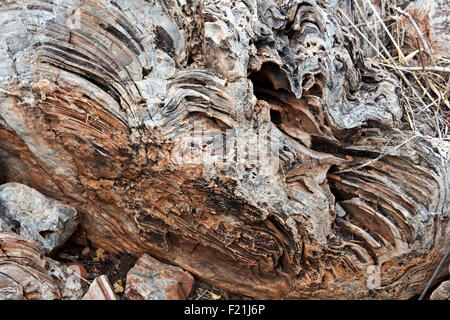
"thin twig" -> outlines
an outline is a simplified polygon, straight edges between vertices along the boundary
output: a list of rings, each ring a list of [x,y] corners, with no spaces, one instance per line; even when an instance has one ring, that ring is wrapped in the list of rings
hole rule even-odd
[[[75,271],[70,268],[66,268],[69,270],[75,275],[80,278],[80,279],[84,281],[90,285],[92,284],[92,283],[80,275]]]
[[[348,27],[353,28],[357,28],[361,27],[368,26],[368,25],[365,21],[364,23],[354,24],[356,25],[351,25]],[[368,24],[371,25],[373,25],[380,24],[379,20],[374,22]],[[389,18],[382,21],[387,22],[393,19],[394,18]]]
[[[408,19],[411,23],[415,29],[420,39],[424,46],[426,52],[429,58],[433,65],[434,65],[434,58],[429,47],[427,42],[424,37],[421,31],[415,21],[409,13],[404,11],[397,7],[393,6],[392,9],[403,15],[408,18]]]
[[[206,288],[202,293],[195,298],[195,300],[200,300],[208,291]]]
[[[363,0],[367,2],[376,16],[380,22],[386,33],[391,40],[398,52],[400,59],[404,61],[405,59],[405,57],[402,51],[393,37],[384,23],[378,12],[370,0]]]
[[[417,134],[416,134],[407,139],[399,145],[392,149],[388,152],[384,154],[384,147],[379,156],[361,165],[351,168],[350,168],[335,172],[335,174],[338,173],[342,173],[355,170],[358,170],[369,165],[370,165],[375,162],[378,161],[384,157],[391,154],[395,151],[400,148],[413,139],[421,135]]]
[[[431,66],[419,67],[399,66],[393,66],[389,64],[384,64],[380,62],[380,64],[400,70],[408,72],[422,71],[429,72],[439,72],[450,73],[450,67]]]

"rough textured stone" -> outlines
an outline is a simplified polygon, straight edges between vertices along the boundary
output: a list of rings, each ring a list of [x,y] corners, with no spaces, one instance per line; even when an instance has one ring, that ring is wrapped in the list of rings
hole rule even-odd
[[[11,228],[10,228],[9,224],[7,224],[3,221],[0,218],[0,231],[8,232],[12,232]]]
[[[8,183],[0,186],[0,219],[5,231],[13,231],[20,235],[35,241],[41,245],[46,253],[50,253],[65,243],[77,228],[79,221],[79,216],[76,210],[68,206],[48,198],[28,186],[17,183]]]
[[[106,275],[101,276],[96,278],[92,283],[89,288],[88,292],[84,295],[83,300],[117,300],[112,287]]]
[[[450,58],[450,48],[449,44],[450,40],[450,4],[448,0],[417,0],[411,2],[404,11],[410,14],[415,21],[427,42],[432,54],[436,59],[442,57]],[[418,49],[417,40],[423,50],[423,44],[421,43],[416,30],[410,21],[407,17],[402,16],[401,20],[405,37],[404,48],[405,46],[405,55],[410,53]],[[430,59],[424,53],[424,63],[429,63]]]
[[[450,280],[448,280],[443,282],[442,282],[433,292],[430,297],[430,300],[450,300]]]
[[[13,233],[7,232],[0,232],[0,300],[16,300],[23,299],[42,300],[65,299],[77,299],[81,298],[83,292],[80,280],[63,266],[49,258],[44,256],[44,252],[40,246],[35,242]]]
[[[54,279],[60,291],[61,299],[66,300],[78,300],[82,298],[84,294],[80,277],[73,273],[69,267],[47,257],[46,260],[46,274],[48,275],[53,279]]]
[[[4,299],[28,299],[45,300],[60,299],[61,297],[59,289],[56,283],[46,273],[46,262],[43,251],[37,243],[22,237],[13,233],[0,232],[0,276],[1,291]]]
[[[336,11],[338,1],[318,0],[252,0],[240,1],[218,0],[114,0],[81,1],[3,0],[0,15],[0,160],[4,164],[7,180],[20,182],[76,208],[84,217],[76,239],[113,252],[146,253],[180,267],[218,287],[259,298],[408,298],[421,292],[428,281],[426,275],[435,268],[449,244],[449,144],[401,129],[403,110],[398,94],[400,86],[396,78],[364,55],[356,38]],[[276,151],[265,154],[276,166],[237,157],[258,144],[252,139],[262,131]],[[179,153],[209,154],[213,145],[225,146],[216,161],[177,162]],[[366,279],[375,265],[380,268],[380,288],[369,290]],[[193,135],[200,120],[202,137]],[[338,220],[335,205],[340,204]]]
[[[178,267],[173,266],[162,263],[148,255],[143,255],[136,263],[136,265],[127,273],[126,286],[124,298],[132,300],[181,300],[186,299],[192,289],[194,282],[192,275]]]

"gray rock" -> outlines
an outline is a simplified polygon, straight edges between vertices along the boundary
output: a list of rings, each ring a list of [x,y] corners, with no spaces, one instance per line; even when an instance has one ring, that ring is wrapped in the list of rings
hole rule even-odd
[[[55,281],[60,291],[62,301],[63,300],[78,300],[82,298],[84,293],[81,282],[81,278],[73,272],[66,266],[56,261],[46,257],[46,274],[57,281]]]
[[[41,245],[46,253],[50,253],[65,243],[77,228],[79,221],[79,216],[76,210],[63,204],[48,198],[37,191],[25,185],[17,183],[8,183],[0,186],[0,229],[7,231],[12,231],[24,237],[35,241]]]
[[[0,221],[0,232],[12,232],[10,227],[9,224],[7,224],[1,220]],[[1,202],[0,204],[0,213],[1,211]]]

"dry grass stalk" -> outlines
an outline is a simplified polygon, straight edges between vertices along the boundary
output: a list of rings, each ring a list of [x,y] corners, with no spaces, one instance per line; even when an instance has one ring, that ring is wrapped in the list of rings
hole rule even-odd
[[[413,132],[449,141],[448,130],[450,118],[449,102],[450,92],[450,59],[434,56],[427,41],[413,17],[407,12],[399,8],[401,4],[398,0],[388,0],[381,3],[387,16],[381,16],[371,0],[353,0],[353,1],[363,23],[355,24],[341,9],[337,10],[349,24],[349,29],[355,31],[374,51],[376,55],[373,59],[383,67],[389,69],[400,78],[402,86],[402,100],[405,111],[405,120]],[[416,50],[408,53],[403,51],[405,36],[401,16],[405,16],[413,27],[417,35]],[[376,21],[368,22],[366,11],[362,10],[368,6],[373,11]],[[374,42],[369,40],[367,34],[376,38]],[[424,53],[430,63],[426,66]],[[388,43],[382,39],[388,39]]]

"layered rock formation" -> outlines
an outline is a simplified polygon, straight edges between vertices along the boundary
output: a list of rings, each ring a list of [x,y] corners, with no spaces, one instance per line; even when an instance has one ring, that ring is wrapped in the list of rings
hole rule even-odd
[[[80,299],[83,294],[80,278],[76,277],[72,272],[58,262],[44,256],[44,252],[40,246],[35,242],[22,237],[13,233],[5,232],[0,232],[0,300],[51,300],[58,299],[73,300]]]
[[[399,129],[403,112],[398,99],[399,82],[364,56],[357,41],[336,14],[336,2],[323,0],[287,1],[256,0],[234,1],[217,0],[91,1],[9,0],[0,2],[0,161],[7,181],[20,182],[73,207],[82,215],[78,241],[88,241],[111,252],[149,253],[170,262],[219,287],[259,298],[408,298],[420,292],[449,246],[448,143]]]

